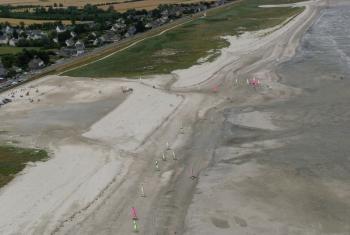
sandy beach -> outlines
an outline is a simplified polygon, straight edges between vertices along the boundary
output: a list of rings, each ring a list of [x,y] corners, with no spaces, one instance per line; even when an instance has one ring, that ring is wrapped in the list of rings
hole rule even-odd
[[[0,203],[2,210],[0,221],[0,234],[132,234],[130,208],[137,207],[139,234],[326,234],[324,227],[327,221],[320,220],[321,227],[296,226],[298,215],[304,215],[305,211],[300,207],[298,213],[292,210],[290,199],[283,213],[275,213],[276,209],[258,197],[254,198],[254,191],[260,196],[268,183],[252,180],[262,175],[267,177],[267,182],[274,183],[272,178],[289,174],[283,167],[271,168],[258,162],[256,155],[277,150],[293,142],[298,133],[282,134],[290,127],[277,121],[287,117],[272,110],[264,109],[264,105],[284,102],[303,93],[303,88],[280,82],[280,78],[276,71],[277,66],[294,57],[301,38],[319,15],[327,1],[320,0],[298,3],[306,8],[301,14],[276,27],[257,32],[245,33],[238,37],[226,37],[230,44],[215,61],[202,63],[185,70],[178,70],[164,78],[157,76],[141,80],[75,78],[59,76],[48,76],[2,93],[0,97],[12,97],[14,101],[0,109],[0,128],[5,134],[0,134],[0,141],[47,149],[51,155],[48,161],[29,164],[11,183],[0,190]],[[282,182],[278,182],[263,195],[264,199],[272,197]],[[259,79],[259,88],[253,88],[249,83],[253,79]],[[344,189],[344,199],[350,195],[342,182],[338,182]],[[345,234],[346,226],[338,232],[329,234]],[[278,197],[278,206],[286,198]],[[296,191],[299,185],[291,183]],[[159,162],[159,171],[155,165],[155,161]],[[280,193],[287,198],[287,192]],[[288,117],[293,118],[293,112]]]

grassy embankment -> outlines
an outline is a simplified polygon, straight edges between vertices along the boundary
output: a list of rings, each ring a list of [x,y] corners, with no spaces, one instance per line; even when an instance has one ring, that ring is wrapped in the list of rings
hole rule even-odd
[[[226,35],[236,35],[243,31],[253,31],[275,26],[281,23],[290,17],[299,13],[304,9],[283,7],[277,8],[259,8],[258,6],[262,4],[270,4],[296,2],[293,0],[245,0],[240,3],[210,12],[207,17],[194,20],[184,25],[153,38],[147,39],[125,50],[116,53],[106,58],[66,72],[62,75],[73,76],[100,77],[118,77],[123,76],[130,77],[142,75],[165,74],[177,69],[182,69],[187,68],[197,63],[200,58],[217,56],[217,50],[228,45],[228,42],[220,37]]]
[[[47,159],[48,155],[46,151],[37,149],[21,148],[16,147],[12,146],[4,145],[0,147],[0,187],[2,187],[12,180],[18,172],[23,170],[27,162],[33,162]]]

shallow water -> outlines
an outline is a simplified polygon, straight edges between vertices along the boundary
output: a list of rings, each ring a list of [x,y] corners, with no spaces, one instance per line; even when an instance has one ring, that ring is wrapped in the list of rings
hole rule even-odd
[[[188,226],[200,234],[308,234],[316,235],[325,234],[350,234],[350,58],[350,4],[349,6],[333,7],[323,10],[320,16],[304,35],[296,54],[291,60],[279,66],[277,72],[283,84],[303,89],[302,94],[287,100],[250,107],[251,112],[261,112],[271,114],[272,123],[281,128],[277,130],[267,130],[234,125],[228,121],[243,109],[232,107],[228,108],[224,114],[226,120],[221,135],[223,140],[219,141],[214,160],[215,164],[206,171],[201,178],[197,188],[200,194],[195,195],[188,216],[193,222]],[[211,218],[225,218],[225,228],[209,222]],[[262,143],[250,149],[246,147],[253,142]],[[248,153],[241,155],[236,155],[239,151]],[[237,218],[245,224],[237,222]]]
[[[300,45],[294,58],[280,66],[278,72],[283,76],[285,83],[300,87],[314,88],[318,86],[320,82],[325,80],[332,83],[339,79],[350,79],[350,6],[328,8],[322,11],[320,16],[303,37]]]
[[[304,167],[310,166],[309,170],[321,177],[332,177],[350,181],[350,160],[348,156],[350,152],[350,39],[350,7],[342,6],[323,10],[319,18],[302,38],[301,43],[296,55],[293,59],[279,67],[278,73],[283,83],[304,89],[302,95],[271,108],[281,115],[277,121],[294,129],[298,129],[301,136],[300,140],[291,144],[292,147],[295,143],[294,157],[289,159],[296,165]],[[293,161],[300,158],[304,161]],[[290,117],[295,117],[291,121]],[[312,167],[317,165],[317,168]]]

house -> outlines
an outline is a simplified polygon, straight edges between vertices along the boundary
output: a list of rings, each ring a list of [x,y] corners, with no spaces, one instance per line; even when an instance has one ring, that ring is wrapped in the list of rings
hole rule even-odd
[[[91,36],[95,38],[97,37],[97,34],[94,32],[93,32],[89,34],[91,35]]]
[[[161,19],[158,19],[152,22],[152,27],[155,28],[161,26],[162,24],[160,20]]]
[[[107,31],[106,33],[99,37],[99,38],[103,44],[104,43],[115,42],[120,40],[120,36],[116,34],[115,34],[111,31]]]
[[[8,43],[10,44],[8,45],[15,47],[18,42],[18,39],[12,38],[11,38]]]
[[[125,24],[125,20],[123,18],[119,18],[115,21],[118,23]]]
[[[112,38],[109,34],[105,34],[103,35],[98,38],[102,43],[106,43],[113,42]]]
[[[71,57],[77,54],[77,50],[75,48],[71,48],[63,47],[57,52],[57,56],[58,55],[65,58]]]
[[[0,44],[5,45],[7,45],[9,41],[9,39],[7,35],[4,35],[0,36]]]
[[[56,32],[58,33],[62,33],[66,31],[65,27],[62,25],[57,25],[56,28]]]
[[[96,38],[93,42],[93,46],[98,46],[102,44],[103,43],[101,39],[100,38]]]
[[[153,25],[150,21],[150,23],[147,23],[145,26],[146,29],[150,29],[154,26]]]
[[[175,17],[177,18],[181,16],[182,14],[183,9],[181,7],[177,6],[177,7],[172,8],[169,13],[168,17],[171,16]]]
[[[136,26],[130,26],[128,29],[126,34],[124,35],[126,38],[134,35],[137,31],[135,27]]]
[[[167,10],[163,10],[160,14],[163,16],[169,16],[169,11]]]
[[[161,24],[164,24],[168,22],[168,16],[162,16],[160,19]]]
[[[75,44],[73,39],[71,37],[69,40],[68,38],[65,42],[65,43],[67,47],[71,47],[75,45],[73,44]]]
[[[30,40],[37,40],[41,39],[46,36],[48,35],[43,32],[44,31],[38,30],[31,30],[27,32],[27,39]]]
[[[126,27],[126,25],[122,23],[116,23],[111,27],[111,31],[116,32],[124,30]]]
[[[9,26],[6,26],[5,31],[6,34],[11,35],[12,35],[14,30],[12,30],[14,29]]]
[[[18,73],[22,72],[22,68],[16,66],[12,66],[12,70],[16,72],[17,73]]]
[[[31,70],[37,70],[42,68],[45,67],[45,64],[43,60],[36,56],[31,60],[30,60],[28,64],[28,68]]]
[[[82,41],[78,40],[75,44],[75,48],[77,51],[77,55],[80,55],[84,53],[85,51],[85,45]]]

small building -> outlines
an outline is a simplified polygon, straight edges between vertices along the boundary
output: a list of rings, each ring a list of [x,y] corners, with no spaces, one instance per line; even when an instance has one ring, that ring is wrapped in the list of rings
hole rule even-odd
[[[99,38],[103,44],[104,43],[116,42],[120,40],[120,35],[116,34],[111,31],[107,31],[106,33],[99,37]]]
[[[37,40],[41,39],[46,36],[48,35],[43,32],[44,31],[38,30],[31,30],[27,32],[27,39],[32,40]]]
[[[66,31],[66,28],[62,25],[57,25],[56,28],[56,32],[58,33],[62,33]]]
[[[116,23],[111,27],[111,31],[116,32],[118,32],[124,30],[126,27],[127,26],[123,23]]]
[[[13,29],[12,27],[8,26],[6,26],[5,31],[6,34],[11,35],[12,35],[14,30]]]
[[[95,38],[97,37],[97,34],[95,32],[91,32],[90,35]]]
[[[123,18],[119,18],[115,21],[122,24],[125,24],[125,20]]]
[[[162,16],[169,16],[169,12],[166,8],[166,10],[163,10],[161,13]]]
[[[68,38],[65,42],[66,46],[69,47],[73,47],[75,44],[74,40],[71,38],[69,40]]]
[[[17,73],[21,73],[22,72],[22,68],[16,66],[12,66],[12,70],[16,72]]]
[[[150,22],[146,24],[145,27],[147,29],[151,29],[153,26],[154,25]]]
[[[28,68],[31,70],[37,70],[42,68],[45,67],[45,64],[43,60],[36,56],[31,60],[30,60],[28,64]]]
[[[0,44],[5,45],[7,45],[9,41],[9,37],[7,35],[4,35],[0,36]]]
[[[63,47],[57,52],[57,55],[62,56],[60,57],[68,58],[76,55],[77,54],[77,50],[75,48],[71,48]]]
[[[164,24],[168,22],[168,16],[162,16],[160,19],[161,24]]]
[[[15,47],[17,45],[18,41],[18,39],[12,38],[11,38],[8,43],[9,45]]]
[[[103,43],[101,39],[100,38],[96,38],[93,42],[93,46],[98,46],[102,44]]]
[[[128,29],[126,34],[125,35],[126,38],[134,35],[137,31],[135,26],[130,26]]]
[[[152,22],[152,27],[155,28],[161,26],[162,24],[160,20],[161,19],[157,19]]]
[[[77,51],[77,55],[80,55],[84,53],[85,51],[85,45],[82,41],[78,40],[75,44],[75,47]]]
[[[71,31],[70,34],[72,38],[73,38],[77,37],[77,33],[76,33],[73,31]]]
[[[57,44],[59,43],[59,42],[58,38],[53,38],[52,41]]]

